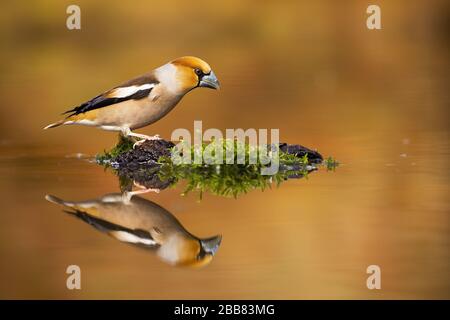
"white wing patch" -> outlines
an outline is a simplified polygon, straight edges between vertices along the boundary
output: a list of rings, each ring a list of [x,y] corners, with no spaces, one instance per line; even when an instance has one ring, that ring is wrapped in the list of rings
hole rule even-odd
[[[125,231],[113,231],[109,233],[120,241],[125,242],[137,244],[152,245],[156,245],[156,243],[154,240],[146,238],[141,238],[133,234],[129,233]]]
[[[153,88],[156,84],[145,84],[138,86],[120,87],[112,90],[107,96],[113,98],[123,98],[132,95],[137,92],[141,90],[145,90]]]

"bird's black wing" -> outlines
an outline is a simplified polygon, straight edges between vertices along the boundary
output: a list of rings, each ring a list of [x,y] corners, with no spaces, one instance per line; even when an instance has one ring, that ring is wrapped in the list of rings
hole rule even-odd
[[[154,76],[150,73],[136,78],[126,82],[121,85],[101,94],[90,100],[74,108],[63,113],[64,114],[69,114],[68,117],[100,108],[108,106],[129,100],[138,100],[148,96],[153,88],[158,82]]]
[[[158,245],[149,232],[141,229],[132,229],[124,227],[120,225],[115,224],[102,219],[94,217],[86,213],[79,210],[73,211],[65,211],[65,212],[73,215],[92,226],[96,229],[104,233],[106,233],[112,236],[120,241],[125,242],[142,247],[147,248],[154,248]]]

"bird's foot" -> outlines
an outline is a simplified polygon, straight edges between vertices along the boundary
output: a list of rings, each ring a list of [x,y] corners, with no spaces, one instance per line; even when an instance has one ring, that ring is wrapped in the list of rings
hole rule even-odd
[[[147,139],[141,139],[143,140],[139,140],[133,144],[133,149],[134,149],[138,146],[145,142]]]
[[[159,193],[160,191],[160,189],[154,188],[147,188],[146,186],[139,183],[134,180],[133,181],[133,185],[141,190],[139,191],[142,192],[142,190],[145,190],[145,192],[154,192]]]
[[[131,198],[135,195],[143,194],[151,192],[159,193],[160,191],[160,189],[154,188],[147,188],[143,187],[143,189],[132,191],[125,191],[122,195],[122,201],[127,204],[129,204],[131,200]],[[138,186],[141,188],[142,188],[142,186]]]
[[[133,149],[142,144],[146,141],[148,140],[149,141],[156,140],[160,140],[162,139],[159,135],[156,135],[152,136],[147,136],[141,140],[138,141],[133,144]]]
[[[162,138],[157,134],[153,136],[147,138],[147,140],[161,140]]]

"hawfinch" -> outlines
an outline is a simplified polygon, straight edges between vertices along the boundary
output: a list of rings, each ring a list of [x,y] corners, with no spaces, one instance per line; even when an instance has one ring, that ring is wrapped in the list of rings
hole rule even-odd
[[[154,203],[138,196],[132,197],[129,201],[125,201],[122,194],[109,194],[96,199],[78,202],[65,201],[47,194],[46,199],[51,202],[73,210],[67,212],[74,215],[98,230],[122,242],[153,251],[163,261],[172,265],[197,267],[209,264],[220,245],[221,241],[220,235],[205,239],[201,239],[189,233],[171,213]]]
[[[219,89],[219,83],[217,77],[206,62],[196,57],[186,56],[174,60],[150,72],[126,82],[74,108],[63,113],[69,116],[55,123],[48,125],[44,129],[54,128],[63,125],[70,125],[74,124],[98,127],[105,130],[121,132],[125,136],[130,136],[140,138],[142,142],[146,139],[159,139],[158,136],[150,137],[145,135],[132,132],[132,130],[144,127],[159,120],[172,110],[186,93],[198,87],[203,87],[215,89]]]

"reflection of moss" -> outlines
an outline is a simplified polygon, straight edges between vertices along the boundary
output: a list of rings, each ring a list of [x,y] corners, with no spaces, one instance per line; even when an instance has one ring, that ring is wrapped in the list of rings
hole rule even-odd
[[[239,194],[246,193],[251,190],[256,189],[264,190],[271,187],[273,181],[278,185],[292,176],[298,175],[305,176],[308,172],[305,165],[301,169],[293,170],[282,170],[274,175],[262,175],[259,166],[251,164],[243,165],[236,164],[195,166],[189,165],[175,165],[171,163],[169,158],[169,161],[162,164],[159,174],[160,178],[164,180],[169,178],[173,180],[172,185],[182,180],[187,181],[187,186],[183,193],[184,195],[193,190],[199,191],[201,197],[203,192],[208,191],[216,195],[237,197]]]
[[[204,192],[208,191],[216,195],[237,197],[254,189],[264,190],[291,178],[300,178],[305,177],[322,163],[329,170],[334,170],[339,163],[330,157],[323,161],[321,155],[315,151],[296,145],[281,144],[275,148],[278,154],[279,171],[272,175],[265,175],[261,174],[262,169],[269,166],[270,161],[275,161],[274,153],[268,153],[258,147],[253,147],[248,144],[232,140],[220,140],[202,144],[201,148],[194,148],[194,146],[186,146],[185,150],[177,149],[189,153],[193,161],[195,153],[200,154],[205,160],[207,152],[212,157],[221,152],[225,163],[227,148],[235,151],[227,156],[232,164],[213,164],[175,163],[169,153],[176,150],[171,143],[163,140],[155,141],[147,141],[133,150],[134,141],[121,137],[117,145],[111,150],[96,157],[99,163],[106,166],[112,165],[115,173],[119,176],[121,187],[125,190],[131,189],[133,180],[144,187],[163,189],[182,181],[187,184],[183,194],[193,191],[198,191],[201,197]],[[250,161],[251,155],[255,155],[254,150],[260,151],[259,156]],[[243,164],[238,164],[238,149],[243,160]],[[184,155],[181,151],[180,156]]]
[[[322,164],[326,167],[328,171],[335,171],[335,168],[339,166],[339,162],[334,159],[331,156],[324,160],[323,160]]]

